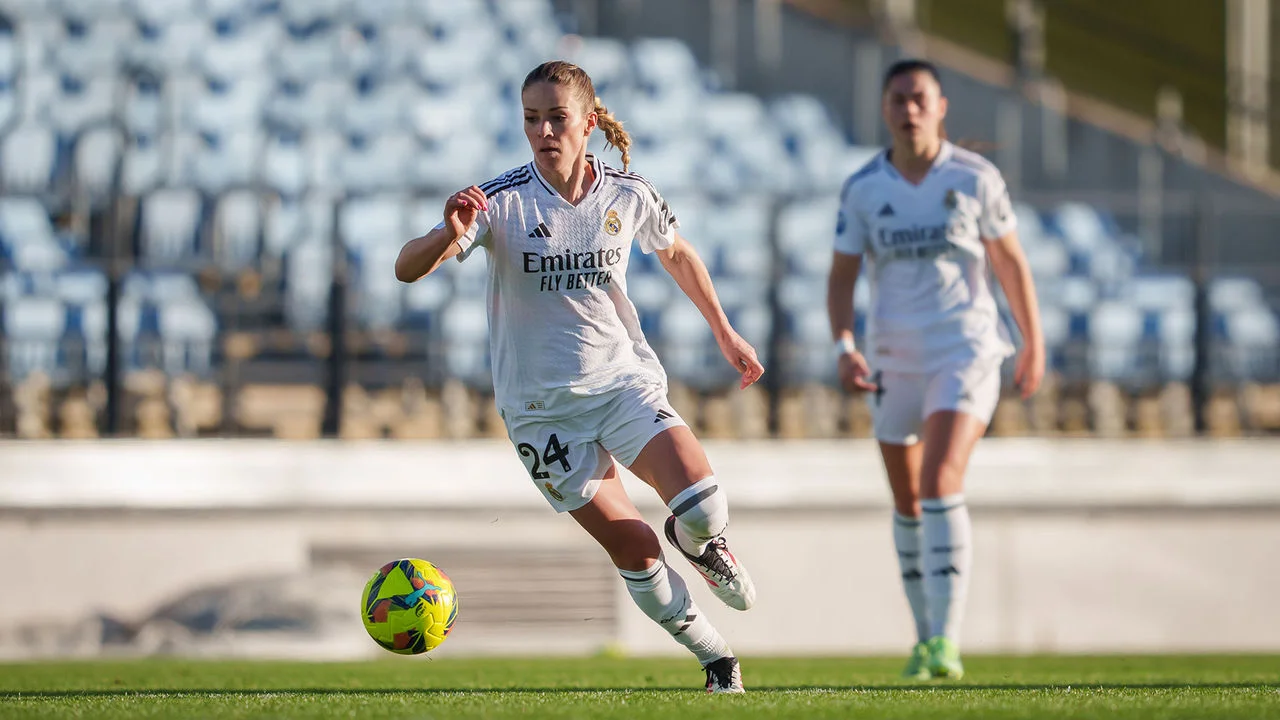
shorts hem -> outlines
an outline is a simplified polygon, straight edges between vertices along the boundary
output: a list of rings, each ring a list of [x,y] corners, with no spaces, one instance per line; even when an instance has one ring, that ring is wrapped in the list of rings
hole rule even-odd
[[[660,434],[667,430],[678,427],[688,427],[687,422],[677,415],[660,424],[656,424],[652,433],[639,445],[639,449],[630,457],[624,457],[618,454],[613,454],[614,458],[624,467],[629,468],[637,460],[639,456],[647,446],[651,442]]]

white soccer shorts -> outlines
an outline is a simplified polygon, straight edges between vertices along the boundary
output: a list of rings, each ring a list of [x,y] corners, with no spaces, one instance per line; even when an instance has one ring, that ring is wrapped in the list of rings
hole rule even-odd
[[[611,464],[611,456],[625,467],[630,467],[650,440],[663,431],[686,424],[667,402],[665,387],[645,386],[617,391],[604,403],[593,397],[587,410],[561,419],[540,418],[536,413],[523,413],[516,417],[508,417],[503,413],[509,437],[536,486],[557,512],[576,510],[591,501]]]
[[[919,441],[924,421],[935,412],[949,410],[966,413],[989,425],[1000,397],[1000,375],[1001,359],[967,359],[944,366],[940,371],[929,373],[904,373],[878,369],[871,378],[878,384],[878,391],[866,393],[872,416],[874,433],[877,440],[891,444],[912,445]]]

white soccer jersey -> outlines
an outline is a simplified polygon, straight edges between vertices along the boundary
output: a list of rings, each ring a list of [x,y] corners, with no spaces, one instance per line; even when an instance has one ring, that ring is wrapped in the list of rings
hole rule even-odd
[[[626,274],[633,240],[645,254],[672,246],[678,222],[654,187],[640,176],[611,168],[589,153],[595,179],[587,195],[575,207],[556,192],[531,161],[481,186],[489,205],[459,242],[463,250],[457,259],[466,261],[478,246],[487,249],[490,258],[488,307],[495,400],[507,418],[528,414],[551,418],[571,415],[587,407],[583,399],[625,387],[656,383],[665,389],[667,376],[642,333],[637,312],[626,293]]]
[[[907,372],[928,372],[964,356],[1005,357],[1014,352],[1006,329],[1002,324],[990,284],[984,241],[998,239],[1017,228],[1005,182],[996,167],[979,155],[944,142],[931,170],[918,186],[907,182],[892,165],[885,150],[846,180],[842,193],[834,245],[836,252],[864,256],[873,293],[867,321],[871,364]]]

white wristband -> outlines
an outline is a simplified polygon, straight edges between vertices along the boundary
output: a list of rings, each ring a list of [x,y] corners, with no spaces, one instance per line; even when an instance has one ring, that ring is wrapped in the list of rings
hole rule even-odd
[[[835,342],[834,350],[837,358],[847,354],[852,354],[858,352],[853,338],[848,336],[843,336]]]

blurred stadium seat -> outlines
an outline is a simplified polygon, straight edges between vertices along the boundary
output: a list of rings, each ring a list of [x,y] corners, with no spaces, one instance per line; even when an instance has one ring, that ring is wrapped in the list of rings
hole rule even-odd
[[[83,219],[64,229],[59,218],[87,199],[95,209],[118,198],[128,204],[139,270],[129,276],[120,304],[126,369],[206,375],[222,360],[221,332],[240,324],[250,295],[268,303],[239,335],[279,327],[306,337],[326,327],[335,261],[348,263],[347,310],[357,332],[403,334],[412,356],[442,361],[432,383],[454,376],[476,389],[488,385],[488,345],[483,333],[483,263],[449,264],[439,275],[405,288],[390,274],[400,243],[438,223],[443,195],[527,161],[527,148],[519,127],[519,83],[529,66],[558,55],[578,62],[593,75],[598,93],[634,135],[633,168],[657,184],[711,269],[730,318],[771,361],[784,387],[832,382],[824,293],[837,191],[845,178],[877,150],[851,143],[822,99],[794,92],[771,97],[724,91],[687,44],[671,38],[619,39],[563,35],[549,0],[278,0],[8,0],[0,27],[0,265],[11,383],[33,371],[50,372],[58,384],[82,384],[105,368],[105,277]],[[1052,370],[1079,381],[1093,378],[1131,387],[1189,380],[1195,360],[1195,288],[1188,277],[1150,265],[1107,212],[1081,201],[1034,206],[1016,203],[1023,245],[1039,287]],[[628,283],[644,329],[663,352],[672,380],[710,391],[732,385],[705,324],[652,257],[635,254]],[[1208,288],[1220,374],[1235,381],[1276,382],[1277,323],[1261,285],[1249,277],[1222,277]],[[64,336],[80,338],[76,363],[61,349]],[[869,296],[863,281],[857,295],[859,333]],[[824,412],[840,414],[844,428],[859,424],[836,404]],[[252,284],[221,283],[231,273]]]

